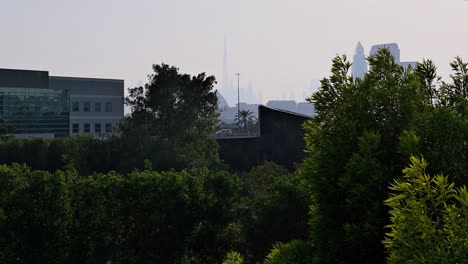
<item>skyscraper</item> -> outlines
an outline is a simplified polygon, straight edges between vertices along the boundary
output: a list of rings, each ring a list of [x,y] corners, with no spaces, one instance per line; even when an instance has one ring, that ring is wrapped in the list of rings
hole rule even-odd
[[[223,72],[222,89],[223,91],[221,92],[225,93],[229,91],[229,83],[228,64],[228,58],[227,45],[226,36],[224,36],[224,48],[223,67]]]
[[[369,55],[371,56],[375,54],[379,50],[383,48],[385,48],[389,49],[391,53],[394,57],[396,63],[399,64],[400,64],[400,51],[399,47],[397,43],[389,43],[385,44],[380,44],[372,46]]]
[[[233,86],[233,81],[230,75],[228,63],[228,55],[227,40],[225,35],[224,37],[224,51],[222,71],[223,72],[222,76],[222,80],[220,84],[220,86],[218,86],[218,91],[229,105],[234,105],[237,103],[237,86]]]
[[[356,50],[353,59],[353,63],[351,68],[352,74],[355,78],[363,78],[368,69],[368,65],[366,59],[366,58],[362,44],[359,42],[356,47]]]
[[[404,68],[408,68],[410,65],[412,69],[415,69],[417,65],[417,61],[401,61],[400,56],[400,51],[399,47],[397,43],[390,43],[386,44],[381,44],[372,46],[369,55],[371,56],[375,54],[380,49],[385,48],[389,49],[394,58],[396,63],[404,67]]]

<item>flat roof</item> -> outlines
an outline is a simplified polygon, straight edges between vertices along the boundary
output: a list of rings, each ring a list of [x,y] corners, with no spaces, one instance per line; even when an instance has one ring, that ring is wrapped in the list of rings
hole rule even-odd
[[[125,80],[121,79],[104,78],[100,78],[84,77],[78,77],[60,76],[49,76],[49,78],[60,79],[68,79],[77,80],[81,80],[86,81],[84,80],[101,81],[111,81],[122,82]]]
[[[30,75],[30,76],[34,74],[42,74],[46,75],[50,78],[65,79],[90,80],[94,80],[93,81],[99,80],[108,81],[124,81],[123,79],[105,78],[84,77],[64,76],[53,76],[49,75],[49,71],[43,70],[38,70],[20,69],[4,68],[0,68],[0,74],[2,73],[6,75],[7,74],[10,76],[15,74],[19,75],[23,74]],[[0,78],[5,76],[0,75]]]
[[[271,107],[263,105],[258,106],[264,108],[271,110],[279,112],[281,112],[292,115],[308,118],[312,118],[314,116],[310,116],[295,112],[293,112],[281,109]]]
[[[0,86],[3,87],[26,88],[48,88],[49,77],[49,73],[46,71],[24,70],[12,69],[6,69],[0,68]]]

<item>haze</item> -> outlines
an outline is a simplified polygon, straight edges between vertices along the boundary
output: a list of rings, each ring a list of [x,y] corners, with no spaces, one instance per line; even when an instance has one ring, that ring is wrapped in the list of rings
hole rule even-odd
[[[222,78],[224,35],[228,44],[230,77],[236,81],[235,73],[241,73],[241,85],[244,89],[250,80],[256,93],[261,93],[263,102],[272,99],[295,99],[301,101],[311,93],[310,82],[328,76],[332,58],[337,54],[346,53],[351,59],[358,41],[362,42],[367,54],[372,44],[398,42],[402,60],[420,60],[427,57],[434,60],[439,69],[439,74],[447,76],[449,72],[449,63],[456,55],[468,60],[468,1],[460,0],[354,0],[312,1],[236,0],[159,1],[87,0],[76,1],[50,0],[0,0],[0,68],[47,70],[53,75],[80,76],[125,79],[127,88],[146,81],[146,75],[151,73],[151,64],[165,63],[179,67],[181,71],[193,74],[201,72],[216,76],[220,87]]]

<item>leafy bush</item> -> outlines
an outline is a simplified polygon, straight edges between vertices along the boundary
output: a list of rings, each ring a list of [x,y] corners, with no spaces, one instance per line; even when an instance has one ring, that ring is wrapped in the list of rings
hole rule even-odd
[[[390,207],[391,220],[390,229],[383,243],[389,252],[389,263],[465,263],[468,258],[468,193],[466,187],[457,188],[442,175],[431,176],[426,173],[427,162],[423,158],[419,159],[413,156],[410,165],[403,170],[404,178],[395,180],[390,188],[392,192],[390,196],[384,203]]]
[[[244,262],[243,258],[240,253],[239,253],[235,251],[232,251],[227,254],[225,259],[223,263],[224,264],[243,264]]]
[[[275,244],[273,248],[269,254],[263,264],[292,264],[290,263],[299,264],[307,264],[311,263],[311,249],[310,245],[306,242],[298,240],[294,240],[286,244],[280,243]]]
[[[42,171],[34,171],[24,165],[0,165],[0,251],[0,263],[104,263],[110,259],[114,263],[181,263],[187,259],[191,263],[221,263],[229,249],[238,248],[241,229],[236,219],[236,213],[241,185],[239,177],[225,172],[214,172],[204,168],[178,172],[172,171],[159,173],[151,170],[137,171],[125,176],[113,172],[106,174],[95,174],[85,177],[72,170],[53,173]]]
[[[305,239],[307,235],[307,216],[309,208],[309,198],[301,181],[301,173],[290,173],[283,167],[271,162],[267,162],[262,165],[253,168],[246,177],[246,184],[248,195],[244,198],[243,202],[249,209],[252,215],[245,224],[246,228],[249,230],[248,234],[249,252],[254,261],[259,261],[263,260],[270,250],[273,243],[281,242],[287,242],[297,239]]]

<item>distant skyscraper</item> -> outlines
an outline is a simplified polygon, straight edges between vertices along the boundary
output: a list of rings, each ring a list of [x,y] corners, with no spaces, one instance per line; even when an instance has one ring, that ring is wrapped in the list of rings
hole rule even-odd
[[[224,48],[223,67],[223,74],[222,87],[222,91],[221,91],[226,97],[229,93],[229,89],[230,87],[229,83],[228,64],[228,57],[227,46],[226,35],[224,38]]]
[[[359,42],[357,45],[354,57],[353,58],[353,63],[351,68],[352,74],[354,77],[359,78],[363,78],[368,69],[368,65],[366,59],[366,58],[362,44]]]
[[[371,56],[375,54],[380,49],[384,48],[388,48],[394,57],[396,63],[404,67],[404,68],[408,68],[410,66],[414,69],[415,69],[417,65],[417,61],[401,61],[400,56],[400,51],[399,47],[397,43],[389,43],[387,44],[381,44],[372,46],[372,47],[369,54]]]
[[[380,44],[372,46],[369,55],[371,56],[375,54],[379,50],[383,48],[385,48],[389,49],[391,53],[394,57],[396,63],[399,64],[400,64],[400,51],[399,47],[397,43],[389,43],[385,44]]]

